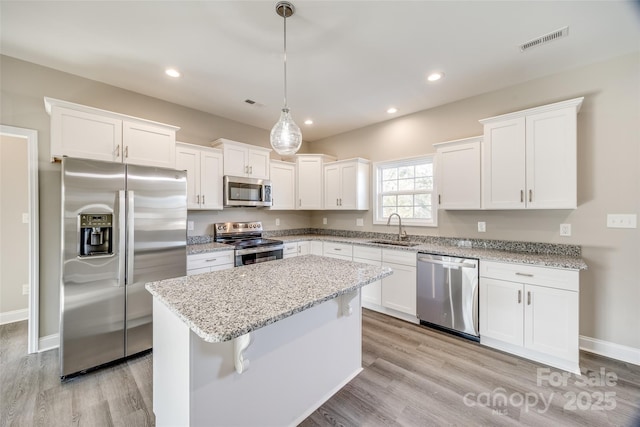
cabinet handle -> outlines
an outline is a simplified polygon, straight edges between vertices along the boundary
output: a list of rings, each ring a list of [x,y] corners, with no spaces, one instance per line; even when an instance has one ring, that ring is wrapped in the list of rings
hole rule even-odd
[[[530,188],[529,193],[529,202],[532,202],[532,191]]]
[[[124,154],[125,152],[124,157],[127,158],[128,158],[128,146],[126,146],[125,149]]]
[[[522,301],[522,291],[520,290],[518,290],[518,303],[519,305]]]
[[[215,258],[211,259],[207,259],[206,262],[213,262],[217,260],[218,259]]]
[[[116,148],[116,157],[120,157],[120,145],[117,145]]]
[[[529,290],[527,293],[527,305],[531,305],[531,293]]]
[[[337,197],[336,202],[336,206],[339,206],[339,200]]]
[[[340,251],[343,249],[339,248],[334,248],[335,251]]]
[[[439,193],[438,198],[438,203],[440,206],[441,202],[441,196]]]
[[[342,200],[340,197],[339,201],[340,199],[340,206],[342,206]]]
[[[530,277],[534,277],[534,275],[533,274],[517,272],[514,274],[518,276]]]
[[[200,204],[200,195],[198,195],[196,196],[197,202],[197,204]]]
[[[523,203],[524,201],[524,191],[522,190],[520,190],[520,202]]]
[[[301,199],[299,199],[299,205],[301,208],[302,203]]]
[[[205,195],[202,195],[202,203],[204,206],[205,202]]]
[[[253,174],[252,167],[252,166],[249,167],[250,171],[250,174]]]

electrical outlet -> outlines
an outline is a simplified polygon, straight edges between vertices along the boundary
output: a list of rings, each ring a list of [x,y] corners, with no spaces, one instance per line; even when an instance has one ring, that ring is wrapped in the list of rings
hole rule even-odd
[[[571,228],[571,224],[560,224],[560,236],[568,237],[571,236],[572,233]]]
[[[484,221],[477,223],[478,232],[486,232],[486,222],[482,222]]]
[[[607,214],[607,228],[629,228],[633,229],[637,228],[637,214]]]
[[[27,213],[23,213],[22,216],[22,223],[27,224],[29,223],[29,214]]]
[[[30,290],[29,285],[30,284],[23,284],[22,287],[22,294],[25,295],[29,295]]]
[[[280,219],[278,218],[275,219],[275,224],[276,226],[280,226]]]
[[[364,226],[364,222],[363,218],[357,218],[356,221],[356,226]]]
[[[325,216],[323,219],[323,225],[327,225],[328,221],[327,223],[327,219]]]
[[[194,221],[188,221],[187,224],[188,231],[193,231],[194,229]]]

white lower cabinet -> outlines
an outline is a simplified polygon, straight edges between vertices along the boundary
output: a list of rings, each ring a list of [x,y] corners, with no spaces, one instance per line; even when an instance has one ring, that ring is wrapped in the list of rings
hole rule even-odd
[[[352,245],[348,244],[329,242],[324,242],[323,247],[323,255],[328,257],[346,260],[352,260]]]
[[[417,293],[416,262],[417,255],[413,252],[396,250],[382,249],[382,266],[389,267],[394,271],[392,275],[382,279],[382,287],[381,300],[382,306],[416,317]]]
[[[359,262],[371,265],[380,266],[382,265],[382,249],[362,246],[353,246],[353,260]],[[381,305],[381,280],[378,280],[361,288],[362,302],[364,304],[373,304],[379,306]]]
[[[297,243],[297,249],[298,255],[307,255],[311,253],[311,242],[307,241],[302,241]]]
[[[283,257],[284,259],[298,256],[298,242],[287,242],[285,243],[284,244],[283,253]]]
[[[323,255],[323,243],[324,242],[320,241],[313,240],[309,242],[309,254],[321,256]]]
[[[187,256],[187,275],[191,275],[207,273],[214,271],[222,270],[234,267],[234,250],[229,250],[190,255]]]
[[[480,332],[482,344],[505,351],[575,373],[579,373],[579,271],[524,265],[480,261]]]

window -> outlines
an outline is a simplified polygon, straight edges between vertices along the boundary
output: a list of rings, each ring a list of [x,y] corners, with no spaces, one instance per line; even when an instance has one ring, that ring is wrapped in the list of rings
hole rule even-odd
[[[376,178],[375,187],[375,212],[374,224],[385,224],[391,213],[398,213],[402,218],[402,224],[422,226],[437,226],[437,206],[434,202],[435,193],[434,170],[434,155],[378,163],[374,165]]]

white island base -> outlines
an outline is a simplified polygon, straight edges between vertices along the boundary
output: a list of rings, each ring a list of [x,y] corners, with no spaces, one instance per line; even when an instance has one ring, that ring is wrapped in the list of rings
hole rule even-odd
[[[153,313],[153,405],[157,426],[286,426],[300,423],[361,371],[361,312],[360,291],[356,290],[305,310],[249,333],[250,343],[242,353],[244,335],[229,341],[213,343],[206,342],[197,335],[175,314],[161,302],[154,298]]]

